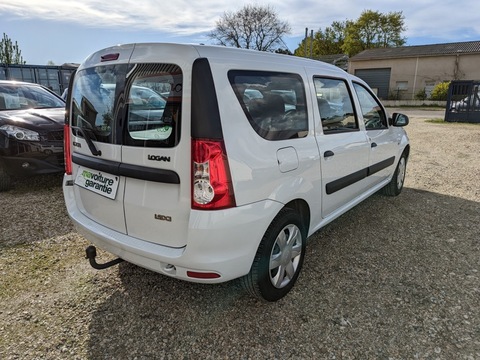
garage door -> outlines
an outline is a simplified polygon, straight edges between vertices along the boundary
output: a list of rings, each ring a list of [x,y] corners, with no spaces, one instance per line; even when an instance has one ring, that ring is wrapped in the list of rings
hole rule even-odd
[[[370,87],[376,91],[377,95],[380,99],[388,99],[391,68],[379,68],[377,69],[359,69],[355,70],[355,75],[360,78],[364,80]]]

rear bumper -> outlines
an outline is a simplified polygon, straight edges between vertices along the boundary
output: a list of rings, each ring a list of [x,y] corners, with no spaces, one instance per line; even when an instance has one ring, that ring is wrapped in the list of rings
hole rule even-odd
[[[68,213],[75,224],[79,232],[95,245],[127,261],[159,273],[191,282],[212,283],[218,283],[228,281],[243,276],[249,272],[259,244],[268,226],[283,205],[273,201],[264,201],[249,205],[221,211],[191,211],[189,223],[187,246],[180,248],[173,248],[152,243],[135,238],[108,228],[91,220],[81,212],[75,204],[73,185],[66,184],[70,178],[66,176],[63,185],[65,201]],[[202,279],[189,277],[187,271],[206,273],[216,273],[220,277],[213,279]]]

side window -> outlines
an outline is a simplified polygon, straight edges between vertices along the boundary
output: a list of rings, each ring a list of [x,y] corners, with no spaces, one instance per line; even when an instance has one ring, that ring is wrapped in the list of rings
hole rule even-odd
[[[231,70],[228,74],[230,83],[245,114],[254,130],[262,137],[268,140],[282,140],[305,137],[308,132],[308,119],[305,104],[305,91],[303,82],[300,76],[296,74],[256,71]]]
[[[359,129],[358,122],[354,110],[352,99],[346,81],[338,79],[314,77],[314,82],[316,93],[318,107],[322,123],[323,130],[325,134],[329,134],[341,132],[356,131]]]
[[[376,129],[383,129],[387,128],[387,120],[386,115],[379,103],[377,99],[362,85],[354,82],[354,88],[357,94],[364,120],[365,126],[367,130]]]
[[[178,143],[180,132],[180,114],[182,95],[182,72],[178,66],[169,64],[138,64],[129,81],[130,86],[127,90],[127,103],[128,107],[127,120],[127,135],[126,144],[138,146],[173,147]]]

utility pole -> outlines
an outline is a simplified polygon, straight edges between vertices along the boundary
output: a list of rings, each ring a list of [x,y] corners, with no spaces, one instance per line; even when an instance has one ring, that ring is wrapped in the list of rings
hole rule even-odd
[[[305,34],[304,45],[305,49],[304,50],[305,57],[307,57],[307,43],[308,33],[308,29],[306,26],[305,30]]]
[[[313,30],[311,30],[310,45],[310,57],[312,60],[313,56]]]

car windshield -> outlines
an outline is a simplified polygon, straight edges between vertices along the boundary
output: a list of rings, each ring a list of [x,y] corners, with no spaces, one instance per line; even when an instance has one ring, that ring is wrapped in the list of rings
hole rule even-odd
[[[131,107],[134,109],[147,109],[152,110],[164,109],[166,104],[166,100],[163,96],[151,89],[146,87],[133,85],[131,89],[130,94]]]
[[[42,87],[40,86],[25,84],[13,83],[11,84],[0,84],[0,111],[3,110],[39,109],[52,108],[61,108],[65,107],[65,103],[59,98]]]

